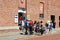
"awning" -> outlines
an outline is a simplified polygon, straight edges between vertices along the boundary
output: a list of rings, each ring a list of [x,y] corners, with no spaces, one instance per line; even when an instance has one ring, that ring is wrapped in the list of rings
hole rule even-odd
[[[19,12],[26,13],[26,9],[24,8],[22,8],[17,11]]]

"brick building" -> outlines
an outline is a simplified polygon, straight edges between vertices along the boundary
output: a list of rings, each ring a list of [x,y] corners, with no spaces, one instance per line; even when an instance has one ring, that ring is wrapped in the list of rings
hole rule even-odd
[[[20,15],[18,14],[22,13],[26,16],[27,16],[27,18],[32,20],[35,21],[35,20],[40,21],[42,20],[44,25],[48,20],[52,20],[56,22],[56,27],[59,27],[60,25],[59,26],[60,22],[60,3],[59,5],[60,1],[60,0],[0,0],[0,26],[4,26],[2,27],[7,26],[7,27],[10,26],[18,26],[18,23],[15,23],[15,16]],[[21,13],[19,13],[19,12],[20,12]],[[18,18],[18,17],[17,16],[17,18]]]

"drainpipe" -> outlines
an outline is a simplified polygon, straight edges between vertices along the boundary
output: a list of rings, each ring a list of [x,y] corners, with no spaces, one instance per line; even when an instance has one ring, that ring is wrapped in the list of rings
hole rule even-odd
[[[27,18],[27,0],[25,0],[25,4],[26,12],[26,20]]]

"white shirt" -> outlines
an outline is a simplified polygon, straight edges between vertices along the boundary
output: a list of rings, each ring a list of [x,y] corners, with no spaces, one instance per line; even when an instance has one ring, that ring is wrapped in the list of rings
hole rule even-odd
[[[22,21],[22,26],[24,26],[24,21]]]

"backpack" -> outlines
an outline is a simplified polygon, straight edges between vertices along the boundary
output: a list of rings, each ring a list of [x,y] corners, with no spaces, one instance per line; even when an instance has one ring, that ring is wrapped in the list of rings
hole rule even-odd
[[[27,20],[25,23],[25,26],[28,26],[29,24]]]

